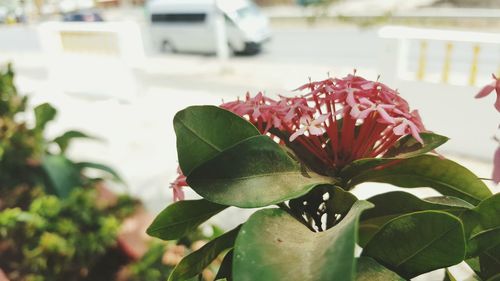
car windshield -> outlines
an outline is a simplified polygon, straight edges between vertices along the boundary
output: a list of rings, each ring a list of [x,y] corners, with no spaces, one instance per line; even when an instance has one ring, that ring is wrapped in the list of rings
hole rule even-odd
[[[243,18],[260,16],[261,13],[260,12],[257,7],[253,4],[248,5],[236,11],[239,18]]]

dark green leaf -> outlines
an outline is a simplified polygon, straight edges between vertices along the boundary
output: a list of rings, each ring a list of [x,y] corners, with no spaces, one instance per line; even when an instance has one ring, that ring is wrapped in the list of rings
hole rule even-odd
[[[343,220],[335,226],[323,232],[313,232],[284,211],[280,209],[267,209],[261,210],[252,215],[242,228],[236,242],[233,260],[233,278],[238,281],[261,280],[313,281],[320,280],[352,280],[355,276],[355,259],[354,254],[358,220],[360,213],[373,205],[365,201],[357,201]]]
[[[260,135],[259,131],[250,123],[229,111],[213,106],[191,106],[177,113],[174,118],[174,127],[177,138],[177,148],[179,164],[184,174],[189,175],[194,168],[212,158],[222,151],[232,146],[241,141],[253,136]]]
[[[318,175],[303,169],[298,162],[289,157],[285,151],[275,142],[267,136],[260,135],[245,140],[226,150],[194,169],[187,179],[189,186],[207,200],[222,204],[246,208],[260,207],[282,202],[305,194],[318,184],[334,183],[334,179]]]
[[[61,153],[65,153],[66,150],[70,143],[70,141],[76,138],[78,138],[96,139],[96,138],[79,131],[72,130],[64,133],[60,136],[54,138],[53,142],[58,143],[56,144],[60,147]]]
[[[473,208],[474,206],[460,199],[448,196],[436,197],[421,199],[409,193],[398,191],[377,195],[368,199],[369,202],[373,203],[375,207],[363,213],[360,224],[360,245],[364,246],[377,231],[387,222],[399,216],[414,212],[428,210],[439,210],[448,212],[458,216],[464,211]]]
[[[445,195],[457,197],[475,205],[481,201],[491,196],[491,191],[479,178],[466,168],[450,160],[428,155],[422,155],[413,158],[405,159],[366,159],[355,161],[348,172],[351,177],[347,184],[350,188],[362,182],[378,182],[389,183],[397,186],[410,188],[419,187],[430,187]],[[356,174],[352,173],[356,165],[361,171]]]
[[[65,157],[61,155],[48,155],[43,158],[42,163],[42,167],[47,175],[49,192],[56,194],[58,197],[65,198],[69,195],[74,188],[80,187],[82,183],[80,174],[78,169],[75,164]]]
[[[468,257],[476,256],[483,252],[500,244],[500,193],[498,193],[481,202],[473,211],[478,222],[477,226],[473,229],[473,233],[468,244]]]
[[[367,257],[361,257],[357,259],[357,266],[356,281],[405,281],[405,279],[401,277],[397,274],[391,271],[378,263],[374,259]]]
[[[170,205],[157,216],[147,230],[147,234],[164,240],[171,240],[178,239],[185,236],[196,229],[200,225],[207,220],[227,207],[225,206],[214,203],[213,203],[203,199],[199,200],[183,200]]]
[[[106,172],[107,173],[112,176],[112,179],[118,182],[124,182],[120,175],[113,169],[110,167],[106,165],[98,163],[88,162],[80,162],[75,164],[78,168],[80,170],[87,169],[85,168],[95,169]]]
[[[45,104],[38,105],[34,110],[35,114],[36,124],[35,128],[40,131],[44,129],[46,124],[50,121],[54,119],[57,113],[56,109],[49,104],[47,103],[43,103]]]
[[[167,281],[182,281],[194,277],[199,274],[215,259],[224,251],[233,247],[240,228],[239,225],[238,227],[212,240],[198,250],[189,254],[188,256],[184,257],[178,265],[174,268]]]
[[[233,250],[230,250],[225,256],[222,262],[215,278],[215,280],[217,280],[224,279],[228,281],[232,281],[232,270],[233,254]]]
[[[500,245],[496,245],[496,246],[488,250],[483,252],[479,257],[480,265],[481,273],[480,271],[480,276],[484,279],[492,278],[500,273]]]
[[[461,221],[456,217],[450,214],[439,211],[424,211],[407,214],[396,218],[388,222],[376,233],[363,250],[363,256],[368,256],[373,258],[383,265],[396,272],[407,279],[436,269],[454,265],[462,261],[465,255],[465,240],[463,227]]]
[[[432,133],[426,132],[428,133],[420,133],[420,136],[424,142],[424,146],[419,142],[411,135],[407,135],[394,144],[386,153],[383,158],[409,158],[424,154],[431,151],[435,149],[449,140],[447,137],[440,135]]]

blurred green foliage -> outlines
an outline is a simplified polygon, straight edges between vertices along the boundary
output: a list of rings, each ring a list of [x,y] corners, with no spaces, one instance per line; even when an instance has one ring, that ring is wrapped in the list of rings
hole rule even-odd
[[[72,192],[68,199],[61,199],[53,195],[43,195],[33,200],[26,211],[19,208],[9,208],[0,212],[0,267],[7,271],[8,276],[13,280],[84,280],[109,249],[117,246],[117,236],[121,220],[134,211],[134,203],[129,197],[120,197],[122,208],[117,210],[114,206],[100,207],[96,205],[96,191],[88,189],[79,189]]]
[[[77,163],[68,158],[65,153],[72,140],[76,138],[90,138],[87,134],[76,131],[65,132],[52,140],[45,137],[46,126],[58,115],[56,109],[46,102],[31,109],[27,97],[19,95],[14,84],[14,73],[10,65],[5,68],[0,68],[0,269],[4,271],[11,281],[34,281],[111,280],[118,269],[129,258],[120,250],[117,236],[121,221],[134,212],[137,202],[128,196],[121,196],[107,201],[101,198],[96,187],[101,178],[93,178],[85,175],[85,169],[96,169],[113,179],[121,180],[119,176],[113,169],[101,164],[89,162]]]

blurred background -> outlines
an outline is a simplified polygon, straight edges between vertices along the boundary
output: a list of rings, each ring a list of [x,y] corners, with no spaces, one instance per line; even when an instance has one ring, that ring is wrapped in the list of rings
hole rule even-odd
[[[244,95],[247,91],[254,94],[261,91],[270,96],[287,93],[308,81],[346,75],[356,69],[358,74],[372,80],[377,79],[400,91],[412,107],[419,110],[428,129],[452,138],[439,152],[458,161],[484,178],[491,177],[493,153],[498,144],[493,140],[498,124],[498,114],[493,107],[494,95],[477,101],[473,97],[483,85],[491,82],[491,73],[500,73],[500,0],[301,0],[215,1],[209,0],[18,0],[0,0],[0,64],[13,63],[19,92],[30,96],[31,105],[49,102],[59,110],[58,119],[47,129],[49,135],[55,136],[68,129],[85,131],[103,141],[79,140],[67,152],[76,160],[92,159],[113,166],[128,183],[127,187],[118,187],[143,200],[151,213],[157,213],[172,200],[169,184],[176,176],[177,159],[172,119],[178,110],[192,104],[219,104]],[[369,197],[371,191],[367,190],[361,197]]]
[[[177,176],[177,157],[172,119],[176,112],[190,105],[201,104],[217,104],[261,91],[270,96],[293,95],[293,90],[309,81],[355,73],[371,80],[378,79],[399,91],[413,109],[418,109],[428,130],[450,137],[450,141],[438,150],[445,156],[457,161],[485,179],[491,177],[493,154],[498,145],[494,138],[499,119],[494,106],[494,94],[480,100],[473,99],[482,86],[492,82],[491,73],[500,75],[500,0],[255,0],[45,0],[0,0],[0,66],[11,63],[15,74],[14,82],[20,93],[29,97],[28,108],[47,102],[59,110],[56,119],[46,126],[39,127],[40,112],[49,113],[48,122],[56,114],[50,107],[35,108],[36,126],[27,135],[26,145],[32,146],[31,133],[44,148],[46,140],[55,139],[66,164],[94,161],[114,167],[125,183],[105,182],[105,189],[130,195],[141,200],[145,207],[129,221],[119,221],[130,214],[124,211],[95,211],[94,197],[83,194],[73,196],[60,207],[55,208],[57,199],[36,196],[29,209],[38,215],[45,214],[49,223],[54,215],[59,228],[11,243],[0,242],[0,261],[10,280],[44,280],[42,269],[52,270],[43,255],[25,258],[17,252],[28,241],[37,241],[43,249],[50,249],[44,243],[59,245],[56,251],[70,260],[82,244],[91,249],[87,259],[96,261],[95,254],[108,261],[109,250],[99,250],[105,243],[93,236],[94,228],[118,234],[118,225],[85,226],[92,211],[98,219],[102,212],[111,212],[122,225],[117,240],[130,257],[146,257],[131,269],[140,280],[160,280],[151,262],[170,264],[164,276],[195,241],[208,239],[218,233],[216,229],[190,239],[185,248],[169,245],[166,253],[162,245],[149,249],[137,241],[145,238],[144,231],[154,216],[172,201],[171,183]],[[83,208],[81,224],[70,228],[59,223],[63,215],[40,212],[55,209],[60,210]],[[240,223],[249,212],[234,209],[214,218],[213,223],[227,229]],[[0,119],[18,124],[22,135],[27,125],[20,123],[17,113],[24,110],[15,99],[1,98],[15,110]],[[394,188],[385,185],[366,184],[354,191],[358,197],[363,198]],[[74,277],[76,272],[93,280],[92,272],[88,260],[84,259],[67,274]],[[11,74],[7,72],[0,82],[0,93],[16,95],[9,87]],[[24,217],[4,211],[0,215],[0,222],[18,219],[25,223]],[[76,242],[71,237],[86,228],[93,230],[81,236],[94,242]],[[73,251],[67,250],[69,243],[52,237],[56,232],[74,242]],[[43,279],[23,279],[22,271],[42,274]],[[23,165],[38,169],[41,164],[29,156]],[[411,189],[412,194],[435,195],[427,189]],[[0,209],[7,207],[9,196],[0,197]],[[25,230],[8,234],[13,242]],[[11,137],[0,134],[2,142],[10,143]],[[28,269],[18,266],[17,261],[24,259]],[[88,139],[76,131],[86,132],[94,138]],[[128,208],[130,201],[115,201]],[[75,139],[72,146],[67,146],[66,139]],[[23,255],[34,253],[23,248]],[[114,248],[113,235],[108,245]],[[129,242],[122,242],[130,232]],[[195,197],[194,192],[188,192],[188,197]],[[53,153],[42,149],[49,157]],[[492,189],[499,189],[487,181]]]

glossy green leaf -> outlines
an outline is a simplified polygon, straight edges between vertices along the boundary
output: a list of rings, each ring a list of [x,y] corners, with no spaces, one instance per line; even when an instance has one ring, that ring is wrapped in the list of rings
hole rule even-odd
[[[333,227],[323,232],[313,232],[284,211],[280,209],[265,209],[254,213],[243,226],[237,239],[235,246],[233,260],[233,274],[234,280],[242,281],[265,280],[309,281],[346,280],[352,280],[355,276],[355,259],[354,254],[358,220],[360,213],[373,205],[365,201],[357,201],[343,220]]]
[[[194,277],[199,274],[214,260],[224,251],[233,247],[240,228],[239,225],[238,227],[212,240],[198,250],[191,253],[182,259],[180,263],[176,266],[169,276],[168,281],[182,281]]]
[[[404,281],[406,280],[394,272],[381,265],[373,259],[368,257],[361,257],[357,259],[357,266],[356,281]]]
[[[48,103],[44,103],[40,105],[39,105],[34,108],[35,118],[36,123],[35,128],[38,130],[42,130],[44,129],[46,124],[54,119],[57,113],[57,110]]]
[[[75,164],[65,157],[61,155],[46,155],[42,160],[42,167],[47,176],[49,192],[56,194],[58,197],[65,198],[69,195],[74,188],[80,187],[82,183],[80,174],[78,169]]]
[[[184,200],[176,202],[170,205],[161,212],[157,216],[147,230],[147,234],[164,240],[170,240],[179,239],[194,231],[197,227],[210,218],[226,208],[228,206],[221,205],[202,199],[198,200]]]
[[[384,225],[373,237],[364,248],[362,255],[371,257],[377,260],[378,262],[402,276],[406,278],[412,278],[419,275],[436,269],[454,265],[462,261],[465,256],[465,240],[463,227],[461,221],[456,217],[450,214],[440,211],[422,211],[408,214],[395,218]]]
[[[473,233],[468,244],[468,256],[474,256],[478,255],[484,251],[494,247],[500,244],[500,193],[498,193],[481,202],[473,211],[478,222],[477,226],[473,229]]]
[[[377,231],[387,222],[399,216],[413,212],[429,210],[439,210],[451,213],[458,216],[466,210],[474,208],[474,206],[458,198],[446,196],[436,197],[421,199],[409,193],[398,191],[380,194],[368,199],[367,200],[375,205],[375,207],[363,213],[360,224],[360,238],[359,243],[363,247]]]
[[[448,159],[442,159],[436,156],[428,155],[424,155],[406,159],[366,159],[357,161],[361,171],[355,175],[349,172],[352,177],[347,182],[347,187],[352,187],[363,182],[376,182],[389,183],[397,186],[410,188],[419,187],[431,187],[442,194],[457,197],[475,205],[481,201],[491,196],[491,192],[487,186],[474,174],[464,167]],[[364,169],[369,166],[369,169]]]
[[[78,138],[96,139],[95,137],[91,136],[88,135],[82,132],[73,130],[70,130],[55,138],[54,138],[53,142],[55,142],[59,147],[61,151],[61,153],[65,153],[71,141],[72,140]]]
[[[260,135],[259,131],[250,123],[233,113],[215,106],[191,106],[177,113],[174,118],[174,127],[177,138],[177,148],[179,164],[184,174],[189,175],[194,168],[212,158],[222,151],[232,146],[241,141],[253,136]]]
[[[307,171],[297,162],[291,158],[287,154],[280,146],[267,136],[260,135],[245,140],[219,154],[212,159],[195,168],[187,178],[187,182],[192,189],[207,200],[221,204],[247,208],[260,207],[278,203],[297,197],[306,193],[318,184],[335,182],[333,178],[326,177]]]
[[[420,133],[420,137],[421,137],[424,143],[423,145],[419,142],[411,135],[407,135],[399,140],[388,150],[384,156],[386,158],[409,158],[424,154],[431,151],[435,149],[449,140],[447,137],[432,133],[427,132],[423,133]]]

